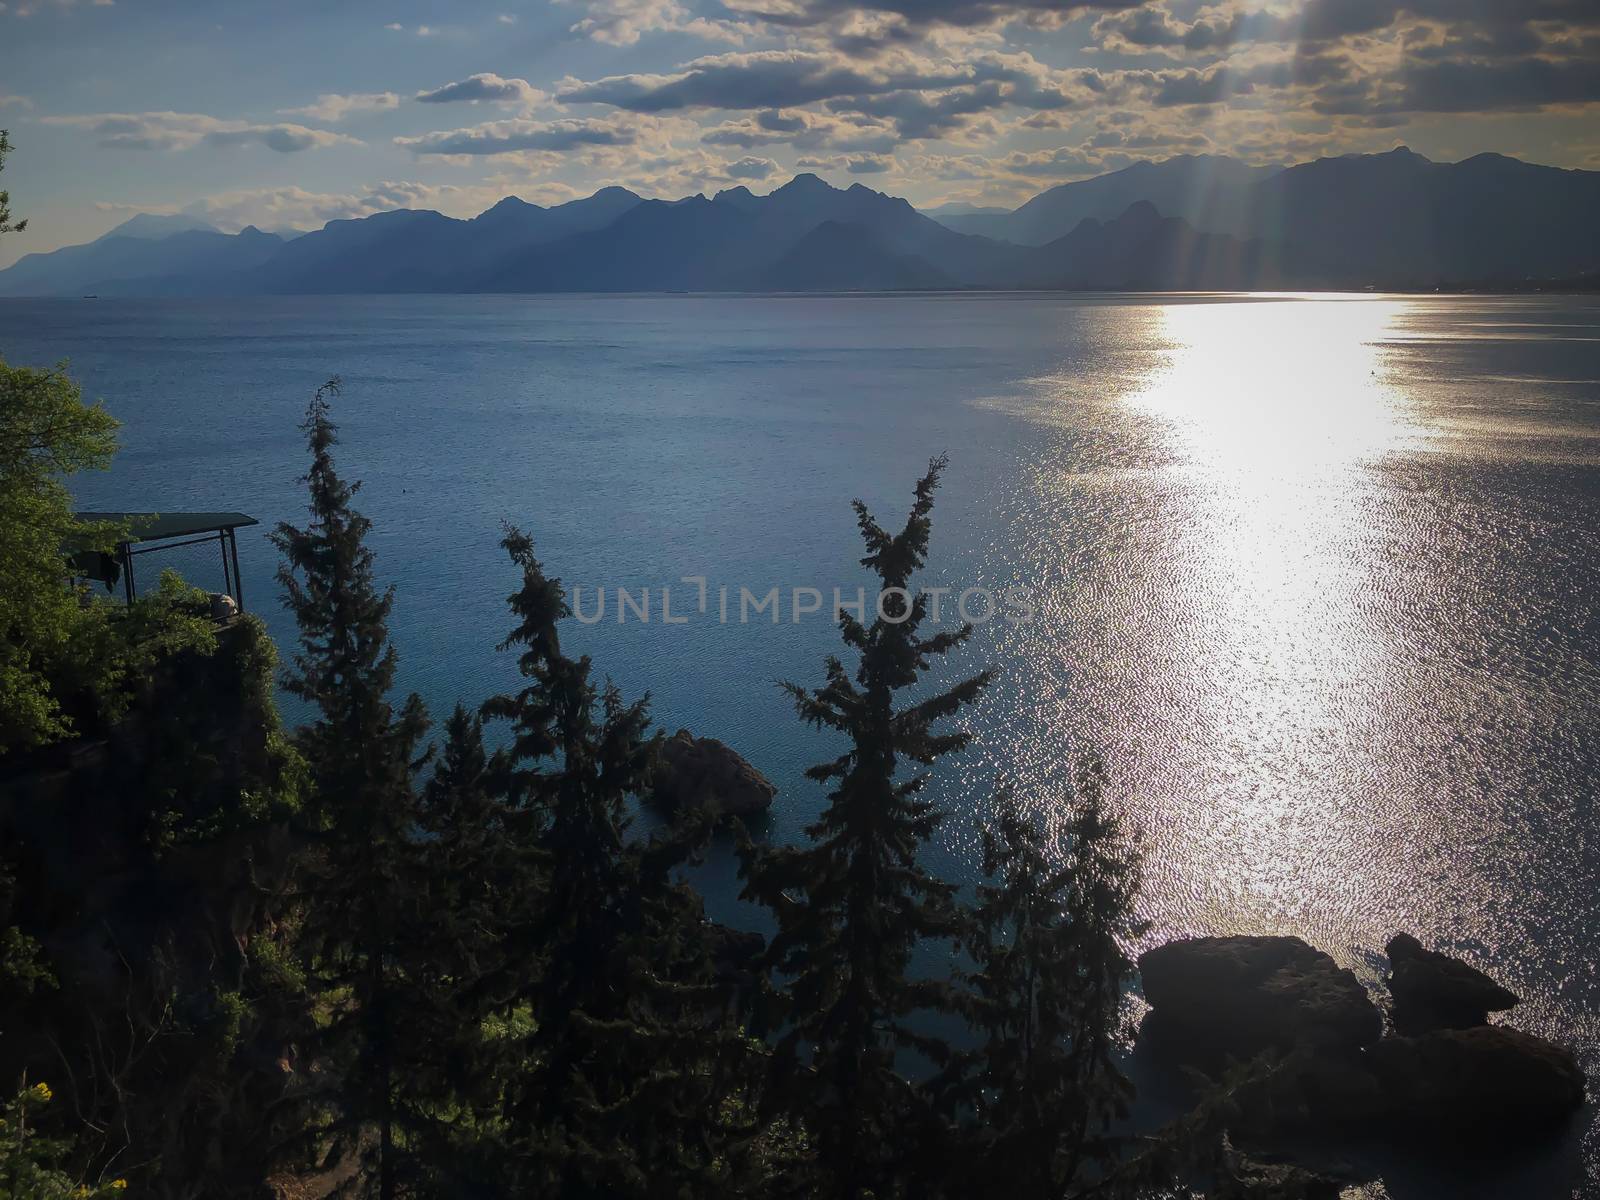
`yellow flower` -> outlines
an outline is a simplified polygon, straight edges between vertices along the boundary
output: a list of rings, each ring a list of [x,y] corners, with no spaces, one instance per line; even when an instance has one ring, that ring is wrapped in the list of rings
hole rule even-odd
[[[51,1100],[53,1096],[52,1091],[46,1083],[41,1081],[35,1085],[32,1089],[39,1099],[47,1102]]]
[[[126,1190],[128,1186],[127,1180],[123,1178],[117,1178],[111,1182],[110,1187],[114,1190]]]

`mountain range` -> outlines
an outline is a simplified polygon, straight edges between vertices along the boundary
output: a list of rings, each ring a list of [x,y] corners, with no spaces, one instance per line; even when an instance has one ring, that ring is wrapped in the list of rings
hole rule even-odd
[[[952,206],[928,212],[859,184],[840,190],[807,173],[763,196],[741,187],[675,201],[651,200],[615,186],[548,209],[511,196],[465,221],[427,210],[398,210],[330,223],[311,233],[220,232],[189,216],[138,216],[94,242],[25,257],[0,274],[0,295],[188,295],[430,292],[800,291],[1007,288],[1210,290],[1271,287],[1336,288],[1517,284],[1582,276],[1600,269],[1600,172],[1559,169],[1486,153],[1457,163],[1436,163],[1403,148],[1386,154],[1327,158],[1285,168],[1258,167],[1220,156],[1190,156],[1150,162],[1048,190],[1013,211]]]

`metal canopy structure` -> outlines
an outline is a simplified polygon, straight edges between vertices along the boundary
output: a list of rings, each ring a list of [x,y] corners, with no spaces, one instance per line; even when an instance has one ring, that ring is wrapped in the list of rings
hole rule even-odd
[[[131,603],[137,594],[132,559],[136,555],[216,540],[221,552],[225,587],[243,612],[244,606],[235,532],[237,528],[258,525],[257,519],[239,512],[169,512],[165,513],[79,512],[75,515],[80,522],[117,524],[126,528],[128,536],[117,544],[117,557],[120,562],[126,598]]]

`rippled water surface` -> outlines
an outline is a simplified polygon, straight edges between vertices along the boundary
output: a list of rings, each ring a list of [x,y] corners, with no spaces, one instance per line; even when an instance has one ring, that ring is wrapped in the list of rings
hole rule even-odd
[[[1101,748],[1116,792],[1145,835],[1151,933],[1296,932],[1376,981],[1384,942],[1400,927],[1484,965],[1526,997],[1513,1023],[1577,1045],[1600,1078],[1600,845],[1594,813],[1600,749],[1600,300],[1529,297],[1196,298],[933,296],[886,298],[333,298],[198,302],[0,302],[0,352],[13,362],[72,358],[75,371],[126,423],[114,471],[79,487],[87,508],[242,509],[268,524],[300,515],[298,415],[324,376],[344,376],[342,466],[360,478],[383,573],[399,587],[394,624],[405,676],[438,713],[509,685],[512,665],[495,651],[514,579],[495,544],[502,517],[528,527],[549,567],[573,585],[653,589],[656,621],[603,622],[570,635],[628,692],[651,691],[660,723],[729,739],[781,786],[771,837],[795,837],[821,799],[799,773],[829,747],[795,722],[773,681],[814,681],[836,638],[825,619],[718,623],[714,588],[854,590],[861,582],[850,497],[897,516],[925,459],[946,450],[952,460],[937,512],[929,584],[1030,591],[1035,619],[982,626],[963,665],[1002,668],[974,721],[976,748],[940,774],[939,793],[955,812],[937,852],[944,869],[970,878],[976,814],[1002,777],[1045,806],[1057,801],[1077,747]],[[1543,1175],[1439,1185],[1392,1178],[1392,1195],[1567,1195],[1571,1173],[1600,1150],[1588,1113]],[[241,536],[247,596],[288,644],[268,545]],[[659,623],[659,588],[674,584],[674,612],[693,609],[686,576],[706,576],[713,602],[682,626]],[[715,909],[733,911],[732,868],[719,857],[704,868]],[[181,550],[171,560],[213,587],[210,561]]]

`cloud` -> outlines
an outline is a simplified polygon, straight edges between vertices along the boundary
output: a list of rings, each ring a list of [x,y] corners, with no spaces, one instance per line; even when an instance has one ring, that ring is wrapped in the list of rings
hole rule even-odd
[[[854,175],[881,174],[892,170],[896,164],[892,157],[884,155],[858,155],[852,156],[802,157],[797,162],[797,168],[802,171],[827,172],[841,171]]]
[[[556,94],[561,101],[601,103],[645,113],[698,108],[777,108],[807,104],[838,95],[877,90],[877,83],[868,71],[840,57],[810,52],[772,50],[716,56],[694,60],[677,73],[609,76],[592,82],[567,84]]]
[[[1086,0],[1079,2],[1056,0],[723,0],[726,7],[746,17],[779,26],[802,27],[822,25],[861,12],[886,15],[914,28],[941,25],[960,27],[981,27],[1021,21],[1053,28],[1087,12],[1134,8],[1143,0]]]
[[[27,110],[34,108],[32,101],[26,97],[18,95],[13,95],[0,93],[0,108],[12,107]]]
[[[741,42],[748,31],[734,24],[695,16],[678,0],[554,0],[555,3],[569,4],[580,3],[586,15],[569,28],[569,32],[606,44],[624,46],[636,44],[644,34],[656,32],[684,33],[711,40]]]
[[[266,124],[214,118],[206,115],[169,112],[115,113],[51,116],[42,118],[44,124],[83,128],[97,135],[99,145],[108,148],[162,150],[183,150],[203,145],[217,147],[259,144],[281,153],[344,145],[363,145],[357,138],[291,123]]]
[[[335,123],[351,117],[397,109],[401,101],[397,93],[389,92],[377,93],[347,94],[322,93],[313,104],[297,108],[280,109],[277,114],[285,116],[296,116],[329,123]]]
[[[769,159],[747,156],[727,164],[725,170],[729,177],[746,180],[758,180],[767,178],[779,169],[777,163]]]
[[[517,104],[532,107],[546,99],[546,94],[520,78],[504,78],[491,72],[483,72],[416,94],[415,99],[421,103],[486,102]]]
[[[506,25],[512,25],[516,24],[518,19],[516,15],[503,13],[498,15],[496,19],[499,24]]]
[[[1151,4],[1126,11],[1100,17],[1092,27],[1091,37],[1106,49],[1133,54],[1149,51],[1198,52],[1225,50],[1243,42],[1283,40],[1294,36],[1297,27],[1294,20],[1269,11],[1248,11],[1220,6],[1201,9],[1189,23],[1179,20],[1166,8]]]
[[[1406,111],[1447,113],[1480,112],[1495,110],[1535,110],[1552,106],[1576,106],[1600,103],[1600,67],[1593,63],[1574,60],[1562,62],[1538,57],[1524,57],[1501,62],[1449,61],[1406,65],[1400,73],[1401,93],[1397,106]]]
[[[898,132],[888,123],[858,116],[844,117],[802,109],[768,109],[748,117],[714,126],[703,133],[701,139],[704,144],[750,149],[772,145],[786,144],[801,150],[825,149],[882,152],[892,149],[899,140]]]
[[[1159,0],[1138,9],[1099,17],[1090,32],[1100,48],[1126,55],[1193,55],[1210,61],[1182,72],[1140,71],[1113,73],[1126,87],[1157,106],[1220,105],[1239,112],[1271,102],[1280,118],[1331,119],[1345,129],[1394,127],[1412,114],[1572,111],[1600,104],[1600,8],[1591,0],[1306,0],[1297,11],[1261,10],[1232,4],[1197,5],[1191,0]]]
[[[936,136],[966,126],[977,113],[1012,106],[1036,110],[1065,108],[1086,102],[1104,88],[1098,71],[1052,69],[1025,53],[978,52],[961,59],[936,59],[900,51],[864,62],[835,51],[772,50],[723,54],[695,59],[673,73],[611,76],[591,82],[565,81],[556,95],[561,101],[602,103],[640,113],[703,109],[784,109],[826,101],[833,111],[895,120],[902,138]]]
[[[582,119],[573,118],[546,122],[518,119],[493,122],[462,129],[434,132],[415,137],[396,137],[394,143],[419,155],[486,156],[526,151],[564,151],[586,146],[629,146],[636,141],[636,133],[632,128],[616,120]]]
[[[38,11],[39,3],[35,0],[26,0],[9,9],[18,18],[27,18],[32,16]],[[70,9],[76,7],[78,0],[51,0],[53,7],[60,9]],[[112,6],[115,0],[87,0],[89,7],[102,8]],[[8,12],[8,5],[0,1],[0,15]]]

